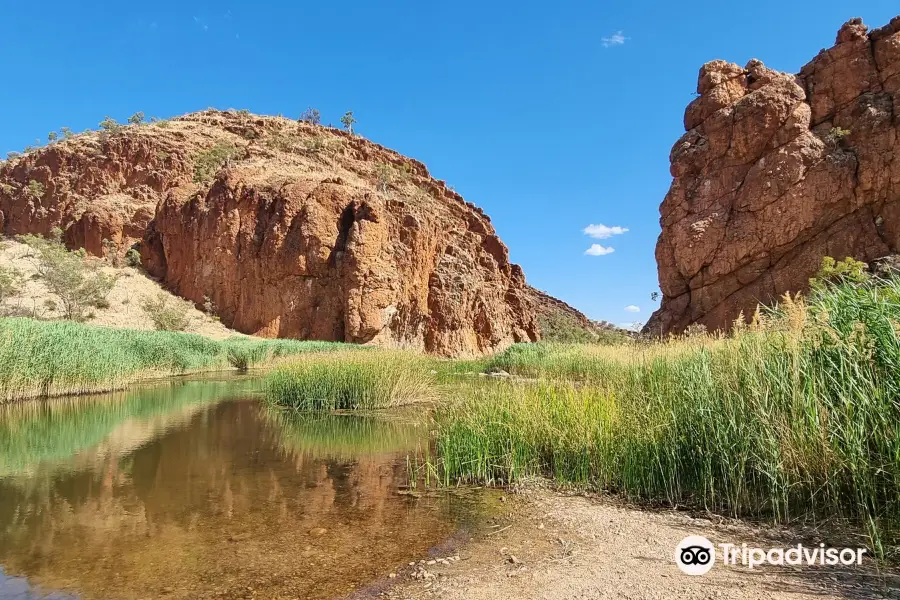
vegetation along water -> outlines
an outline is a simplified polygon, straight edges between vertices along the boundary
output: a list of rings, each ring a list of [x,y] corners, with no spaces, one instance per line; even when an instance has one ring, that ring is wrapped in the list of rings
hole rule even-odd
[[[220,554],[237,540],[252,539],[256,553],[279,566],[277,576],[293,577],[285,551],[330,562],[345,549],[342,541],[295,544],[270,531],[271,538],[254,536],[271,510],[300,515],[287,529],[316,538],[335,527],[361,527],[362,513],[342,511],[338,526],[307,507],[381,491],[378,472],[392,473],[383,496],[399,503],[400,491],[425,483],[452,490],[460,483],[502,485],[540,474],[564,484],[615,493],[632,500],[786,523],[841,520],[866,533],[873,551],[884,558],[897,550],[900,506],[900,278],[838,278],[817,283],[808,297],[785,297],[778,306],[759,312],[727,337],[697,332],[663,341],[619,337],[598,343],[543,343],[515,345],[495,356],[477,360],[446,360],[407,352],[372,349],[353,351],[346,345],[242,339],[214,342],[188,334],[118,331],[70,323],[40,323],[23,319],[0,320],[0,333],[16,344],[0,371],[5,397],[119,386],[147,373],[180,373],[227,366],[241,368],[272,361],[262,376],[252,374],[224,383],[187,381],[104,396],[8,404],[0,428],[0,484],[13,512],[4,511],[7,554],[0,558],[4,570],[54,584],[76,576],[49,568],[33,569],[24,544],[49,526],[63,540],[66,521],[52,510],[41,517],[29,507],[65,502],[95,516],[97,506],[77,503],[112,486],[113,496],[140,502],[152,517],[150,536],[161,544],[116,537],[115,552],[174,569],[173,581],[199,586],[194,577],[220,567],[196,558],[196,547]],[[208,460],[237,443],[244,449],[220,464],[242,464],[244,451],[265,459],[264,475],[248,464],[237,471],[242,481],[210,479],[212,504],[200,502],[185,512],[174,507],[188,500],[176,488],[216,468]],[[431,541],[450,534],[458,517],[419,517],[415,524],[385,526],[397,516],[388,510],[372,533],[374,542],[395,545],[399,530],[434,532]],[[291,509],[293,490],[315,489],[328,479],[328,499],[310,496]],[[435,496],[427,495],[430,514],[455,514]],[[253,563],[243,566],[267,586],[275,584]],[[333,589],[361,583],[342,570]],[[151,586],[150,575],[134,566],[133,581]],[[113,585],[114,577],[82,582],[84,587]],[[89,543],[84,560],[101,560]],[[304,484],[287,472],[310,474]],[[240,513],[240,521],[223,521],[221,516]],[[75,490],[85,476],[95,484]],[[201,536],[188,523],[203,524]]]
[[[446,482],[509,483],[530,475],[546,475],[565,482],[618,493],[635,500],[701,508],[733,516],[766,518],[783,524],[800,519],[847,519],[866,530],[878,554],[897,544],[900,507],[900,278],[860,280],[843,279],[818,284],[807,300],[787,296],[777,307],[756,314],[749,325],[737,325],[732,336],[688,335],[662,343],[629,341],[614,345],[541,343],[513,346],[495,357],[479,361],[377,360],[377,354],[310,363],[307,359],[273,372],[266,381],[270,401],[298,409],[390,406],[440,394],[434,415],[437,448],[432,467]],[[505,373],[510,377],[472,377],[474,372]]]

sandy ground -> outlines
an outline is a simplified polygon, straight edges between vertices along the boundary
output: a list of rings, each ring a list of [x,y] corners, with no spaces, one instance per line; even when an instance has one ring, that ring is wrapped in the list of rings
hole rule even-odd
[[[117,281],[108,298],[110,306],[106,308],[91,308],[94,315],[87,323],[105,326],[149,330],[154,328],[152,322],[140,307],[144,297],[154,297],[162,291],[168,294],[161,286],[139,269],[128,267],[114,268],[99,259],[88,259],[105,273],[117,276]],[[60,304],[39,279],[31,279],[36,272],[36,261],[30,248],[10,238],[2,238],[0,242],[0,267],[14,268],[22,275],[25,282],[21,293],[5,303],[3,308],[22,315],[33,316],[40,319],[53,319],[61,317],[60,311],[49,308],[46,301],[50,300]],[[221,339],[240,334],[227,328],[217,320],[197,309],[191,309],[191,321],[187,331],[215,339]]]
[[[641,510],[626,506],[614,499],[564,495],[544,489],[531,489],[507,497],[508,511],[489,530],[453,551],[442,551],[395,574],[375,595],[396,600],[438,598],[449,600],[692,599],[777,599],[900,598],[900,573],[879,571],[874,561],[864,561],[862,566],[770,567],[750,569],[740,566],[724,566],[719,562],[706,576],[683,575],[674,562],[674,548],[686,535],[703,535],[716,544],[729,542],[764,548],[789,547],[801,542],[812,546],[821,541],[814,533],[756,527],[740,522],[696,518],[682,512]],[[828,543],[843,548],[843,543]]]

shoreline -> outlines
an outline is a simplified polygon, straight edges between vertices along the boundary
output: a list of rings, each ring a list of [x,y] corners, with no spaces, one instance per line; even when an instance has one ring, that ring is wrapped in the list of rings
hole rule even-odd
[[[704,535],[716,544],[728,542],[766,548],[789,547],[808,539],[812,531],[786,527],[774,527],[714,516],[698,516],[686,511],[640,508],[610,496],[564,493],[539,482],[509,493],[501,519],[507,523],[479,533],[452,551],[460,560],[423,566],[420,560],[399,570],[394,579],[380,580],[348,597],[352,600],[376,596],[393,600],[440,597],[450,600],[566,600],[574,598],[682,599],[717,598],[831,599],[844,598],[900,598],[900,567],[887,566],[867,557],[860,566],[744,567],[718,564],[704,576],[689,576],[680,572],[672,557],[679,540],[689,535]]]

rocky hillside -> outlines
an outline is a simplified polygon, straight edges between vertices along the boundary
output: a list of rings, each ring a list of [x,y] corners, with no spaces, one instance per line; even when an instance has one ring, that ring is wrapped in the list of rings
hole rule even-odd
[[[858,18],[847,22],[838,33],[835,47],[822,51],[796,75],[776,72],[754,59],[744,67],[722,61],[709,62],[700,69],[696,99],[686,109],[684,126],[687,132],[671,150],[672,185],[660,208],[662,230],[656,250],[663,302],[646,327],[651,333],[677,332],[696,322],[710,329],[727,328],[741,312],[748,317],[760,301],[769,303],[787,291],[803,291],[825,255],[840,259],[849,256],[867,262],[900,249],[900,29],[899,16],[886,26],[869,32]]]
[[[483,212],[429,174],[424,165],[364,139],[333,128],[281,118],[210,110],[165,121],[124,126],[108,125],[105,131],[77,135],[0,163],[0,231],[8,235],[23,233],[48,234],[55,226],[63,230],[66,244],[100,255],[111,250],[122,253],[136,243],[144,268],[171,290],[199,305],[212,302],[225,325],[242,332],[271,337],[335,340],[409,347],[446,355],[478,355],[515,342],[536,340],[538,333],[521,268],[509,262],[508,252]]]
[[[571,342],[588,342],[609,341],[613,339],[623,339],[632,333],[605,321],[593,321],[580,311],[563,301],[533,287],[527,286],[527,293],[533,310],[538,322],[542,339],[548,341]]]

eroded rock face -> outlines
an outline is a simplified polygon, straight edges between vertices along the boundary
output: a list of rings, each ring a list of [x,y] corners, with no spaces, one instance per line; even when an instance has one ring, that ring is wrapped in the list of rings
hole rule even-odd
[[[760,303],[770,303],[786,292],[804,291],[825,255],[841,259],[848,256],[867,262],[896,251],[900,243],[900,19],[895,17],[888,26],[869,32],[858,18],[841,27],[834,47],[819,53],[797,76],[773,71],[754,59],[743,68],[720,60],[707,63],[700,70],[697,96],[684,113],[686,134],[675,144],[670,155],[673,183],[660,208],[662,230],[656,250],[663,302],[646,327],[652,334],[679,332],[692,323],[701,323],[709,329],[727,329],[742,312],[748,318]]]
[[[537,340],[539,330],[526,294],[525,278],[482,211],[430,176],[424,165],[366,140],[333,129],[277,118],[207,110],[160,124],[131,127],[109,136],[79,136],[0,166],[0,209],[5,233],[45,233],[60,226],[69,245],[102,254],[104,238],[123,248],[140,239],[141,257],[146,269],[174,292],[200,305],[212,302],[224,324],[243,332],[270,337],[331,340],[409,347],[446,355],[479,355],[516,342]],[[213,168],[196,168],[210,162]]]

